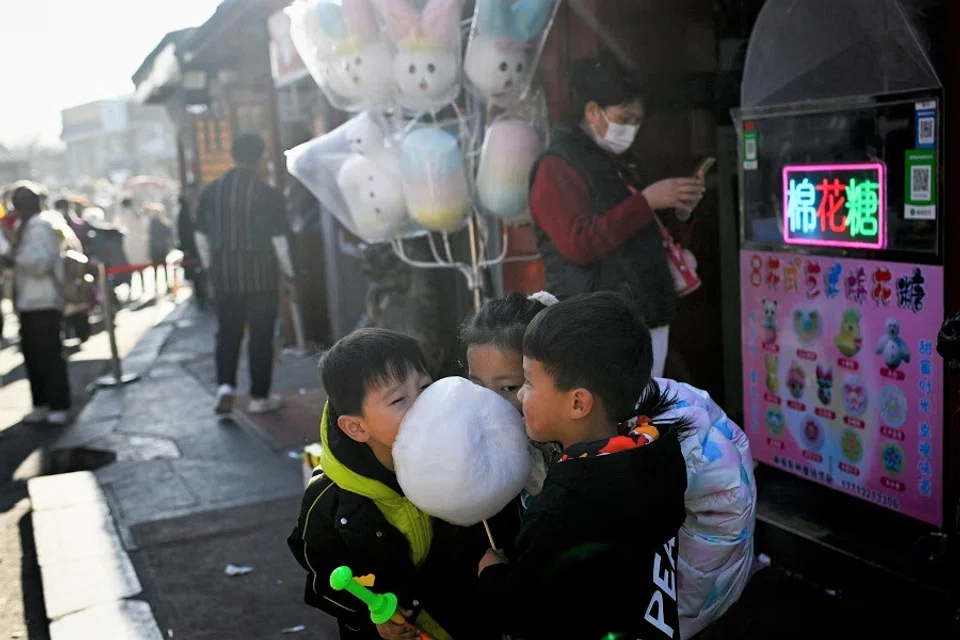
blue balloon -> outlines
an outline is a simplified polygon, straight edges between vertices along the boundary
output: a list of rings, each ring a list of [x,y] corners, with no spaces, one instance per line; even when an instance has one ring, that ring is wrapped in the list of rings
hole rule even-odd
[[[331,39],[337,41],[347,40],[348,36],[347,28],[343,18],[341,6],[327,2],[319,2],[314,9],[314,16],[327,36]]]

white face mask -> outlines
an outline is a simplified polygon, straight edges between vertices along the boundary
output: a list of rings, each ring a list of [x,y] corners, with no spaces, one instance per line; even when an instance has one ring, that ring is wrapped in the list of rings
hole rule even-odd
[[[632,145],[639,131],[639,125],[627,125],[611,122],[602,109],[601,114],[607,124],[607,129],[606,134],[602,137],[598,136],[594,127],[594,136],[597,143],[602,147],[615,154],[621,154],[627,151]]]

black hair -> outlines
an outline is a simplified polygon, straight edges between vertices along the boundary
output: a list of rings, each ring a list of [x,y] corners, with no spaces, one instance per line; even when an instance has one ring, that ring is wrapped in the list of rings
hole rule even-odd
[[[613,63],[591,58],[582,58],[572,61],[570,68],[570,81],[573,99],[571,115],[577,124],[583,120],[586,107],[590,102],[595,102],[603,109],[612,106],[629,104],[642,101],[643,97],[641,87],[622,66]]]
[[[263,138],[259,135],[255,133],[243,133],[234,138],[231,150],[231,154],[234,161],[238,164],[252,166],[259,164],[265,150],[265,144]]]
[[[523,338],[523,355],[539,362],[550,376],[558,389],[565,391],[583,387],[599,398],[609,419],[621,423],[637,415],[645,415],[653,420],[673,407],[676,398],[668,397],[652,378],[653,352],[651,334],[632,302],[622,293],[600,292],[579,296],[547,308],[532,321]],[[654,422],[661,430],[688,426],[685,420]]]
[[[64,198],[60,198],[55,201],[54,205],[54,209],[60,211],[65,209],[69,211],[70,205],[70,201]]]
[[[504,298],[487,302],[480,310],[462,325],[460,333],[461,346],[463,350],[476,345],[492,345],[505,350],[522,351],[524,333],[532,320],[547,307],[540,301],[519,293],[512,293]]]
[[[42,186],[38,184],[28,181],[21,181],[14,184],[11,190],[10,201],[11,206],[21,214],[31,214],[40,212],[43,208],[43,206],[46,195]]]
[[[366,395],[373,388],[388,382],[402,380],[412,372],[427,374],[428,370],[425,356],[417,340],[407,335],[383,329],[372,328],[358,330],[341,339],[322,356],[319,366],[321,381],[328,398],[332,417],[361,414]]]

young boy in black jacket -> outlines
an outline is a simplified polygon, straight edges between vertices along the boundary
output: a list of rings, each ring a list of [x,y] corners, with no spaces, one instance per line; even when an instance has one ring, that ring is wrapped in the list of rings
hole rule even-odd
[[[381,329],[365,329],[345,337],[324,355],[320,366],[322,382],[328,396],[321,426],[322,462],[305,493],[298,522],[287,541],[292,553],[307,572],[305,601],[338,619],[341,639],[359,640],[420,638],[415,629],[390,623],[374,627],[365,605],[348,594],[331,590],[329,576],[337,566],[348,565],[356,576],[374,575],[373,591],[395,593],[409,620],[437,640],[500,637],[472,609],[477,584],[475,560],[488,545],[482,526],[465,529],[429,517],[405,498],[393,470],[392,447],[402,419],[422,391],[431,383],[423,353],[415,339]],[[519,528],[520,506],[510,505],[491,524],[496,535],[511,540]]]
[[[542,491],[527,510],[512,559],[491,550],[480,561],[481,600],[489,617],[506,634],[526,640],[569,638],[582,640],[679,638],[676,589],[677,534],[685,516],[686,469],[679,442],[686,425],[664,415],[673,404],[650,379],[653,359],[650,333],[628,302],[615,293],[595,293],[546,308],[528,327],[523,344],[525,383],[520,392],[528,436],[537,442],[560,442],[565,452],[549,471]]]

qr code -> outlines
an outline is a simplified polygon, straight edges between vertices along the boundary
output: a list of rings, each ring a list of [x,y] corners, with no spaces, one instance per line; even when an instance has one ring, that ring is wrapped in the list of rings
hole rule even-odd
[[[932,171],[930,166],[916,166],[911,168],[911,200],[917,202],[925,202],[931,200],[931,175]]]
[[[935,142],[935,119],[932,117],[919,118],[918,125],[918,145],[933,145]]]
[[[745,141],[745,159],[750,160],[756,160],[757,156],[757,143],[756,139],[750,138]]]

